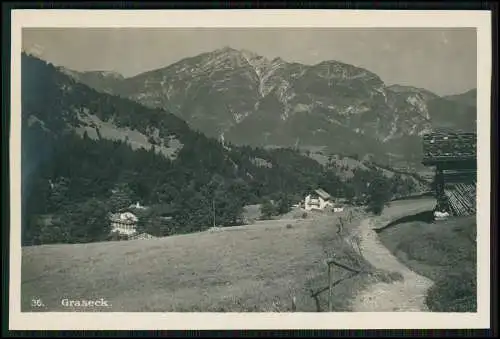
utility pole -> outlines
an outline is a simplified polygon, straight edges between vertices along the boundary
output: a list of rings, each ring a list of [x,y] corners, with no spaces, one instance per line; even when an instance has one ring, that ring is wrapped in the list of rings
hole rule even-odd
[[[215,206],[215,200],[213,197],[212,201],[213,213],[213,227],[216,227],[216,221]]]
[[[328,287],[329,291],[328,304],[328,310],[329,312],[333,312],[333,295],[332,276],[332,271],[331,264],[329,263],[327,263],[328,267]]]

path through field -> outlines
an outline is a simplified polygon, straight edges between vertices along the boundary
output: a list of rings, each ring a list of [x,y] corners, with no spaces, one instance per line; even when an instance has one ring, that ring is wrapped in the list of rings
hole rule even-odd
[[[397,219],[401,214],[400,210],[406,210],[408,214],[427,210],[432,208],[433,201],[424,200],[402,205],[397,204],[386,209],[383,216],[379,218],[367,218],[360,223],[357,234],[360,239],[360,246],[363,256],[377,269],[402,273],[403,280],[390,283],[379,282],[370,286],[357,295],[352,304],[352,310],[356,312],[370,311],[381,312],[405,311],[416,312],[424,312],[428,311],[425,301],[426,293],[433,283],[430,279],[419,275],[405,266],[380,242],[376,233],[373,229],[378,224],[386,222],[388,218]]]

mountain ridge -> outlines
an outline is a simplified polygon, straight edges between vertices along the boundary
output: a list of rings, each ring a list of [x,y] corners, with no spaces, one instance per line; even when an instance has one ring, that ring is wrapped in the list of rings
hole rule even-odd
[[[73,75],[77,79],[98,90],[128,98],[150,107],[162,108],[170,111],[184,120],[193,128],[211,137],[218,137],[242,145],[261,145],[272,144],[286,147],[299,145],[310,146],[326,146],[334,153],[344,152],[365,155],[368,148],[371,155],[385,157],[387,153],[405,154],[394,144],[407,143],[409,148],[418,152],[416,141],[420,136],[436,127],[455,127],[459,129],[470,129],[475,127],[475,106],[449,96],[442,97],[425,89],[410,86],[386,85],[378,75],[366,69],[334,60],[328,60],[309,65],[286,61],[280,57],[269,59],[247,50],[238,50],[227,46],[222,48],[185,58],[163,68],[152,70],[120,80],[90,80],[78,75]],[[348,137],[366,139],[352,144],[344,140]]]

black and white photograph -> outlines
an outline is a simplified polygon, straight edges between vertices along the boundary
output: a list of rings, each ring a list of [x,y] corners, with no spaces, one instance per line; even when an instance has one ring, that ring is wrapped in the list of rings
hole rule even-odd
[[[247,13],[245,20],[228,19],[226,27],[213,17],[200,14],[203,21],[185,20],[182,26],[162,26],[160,18],[137,13],[137,21],[111,15],[76,14],[73,24],[62,12],[19,25],[12,51],[14,65],[11,121],[18,143],[10,171],[17,171],[18,184],[11,183],[11,214],[11,255],[17,258],[17,273],[11,274],[11,306],[25,321],[36,312],[56,324],[59,318],[91,313],[92,319],[112,319],[114,313],[175,314],[177,320],[194,314],[239,315],[241,325],[246,317],[290,315],[296,326],[307,326],[298,319],[323,319],[325,328],[346,325],[334,315],[365,317],[390,312],[386,317],[418,322],[418,316],[456,314],[453,327],[461,326],[460,316],[469,316],[463,323],[470,328],[474,317],[489,325],[489,140],[491,56],[489,37],[490,19],[487,12],[471,13],[470,22],[429,16],[427,21],[392,13],[378,24],[362,24],[346,14],[343,21],[289,15],[281,17],[283,25],[258,25],[259,15]],[[303,24],[317,20],[331,24],[314,26]],[[122,328],[134,320],[116,320]],[[280,14],[261,15],[264,22]],[[18,300],[12,300],[15,287]]]

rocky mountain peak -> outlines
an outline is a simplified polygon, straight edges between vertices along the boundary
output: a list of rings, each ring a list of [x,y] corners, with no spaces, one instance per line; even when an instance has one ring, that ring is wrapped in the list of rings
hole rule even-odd
[[[227,45],[223,47],[215,50],[214,52],[217,53],[226,53],[237,52],[239,51],[235,49]]]
[[[118,79],[122,80],[126,78],[121,74],[115,71],[94,71],[90,72],[87,72],[92,74],[93,73],[98,76],[117,79]]]
[[[397,93],[410,95],[411,94],[417,94],[421,96],[426,100],[435,99],[440,97],[436,94],[428,90],[421,88],[411,86],[395,84],[387,86],[387,90]]]
[[[312,65],[286,61],[279,57],[269,59],[251,51],[225,46],[219,49],[181,60],[167,67],[115,82],[107,82],[106,89],[111,89],[114,93],[137,101],[147,106],[162,108],[173,112],[195,128],[210,136],[218,137],[223,133],[226,140],[234,143],[265,145],[295,145],[299,139],[301,145],[328,146],[334,151],[351,152],[362,154],[381,152],[405,153],[406,139],[419,151],[418,138],[438,122],[442,125],[453,124],[462,126],[473,125],[476,107],[461,108],[462,96],[444,99],[429,91],[415,87],[396,85],[387,86],[378,75],[364,68],[334,60],[328,60]],[[87,83],[96,88],[96,84],[87,79]],[[466,101],[474,104],[475,97]]]

